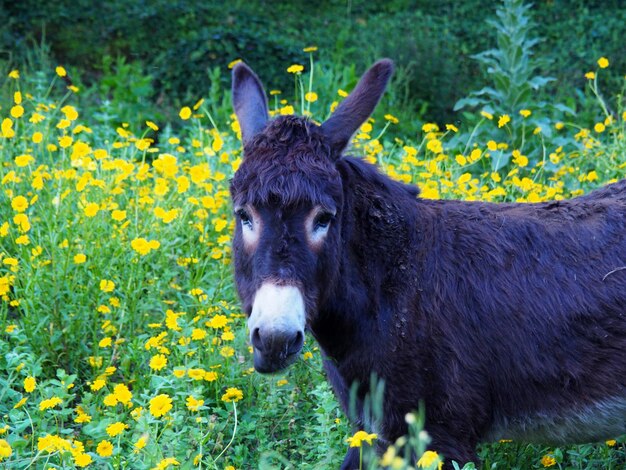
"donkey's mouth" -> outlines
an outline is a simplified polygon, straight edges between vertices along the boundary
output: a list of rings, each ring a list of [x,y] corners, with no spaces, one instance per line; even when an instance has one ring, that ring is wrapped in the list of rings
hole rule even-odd
[[[254,348],[254,352],[253,356],[254,360],[254,367],[257,372],[265,374],[275,373],[285,369],[296,361],[299,356],[300,350],[288,353],[288,354],[269,355],[261,353],[258,349]]]

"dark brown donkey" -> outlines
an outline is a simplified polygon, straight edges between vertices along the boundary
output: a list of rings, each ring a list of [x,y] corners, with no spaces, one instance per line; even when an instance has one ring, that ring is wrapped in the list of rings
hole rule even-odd
[[[394,69],[390,60],[382,60],[369,69],[352,92],[322,126],[302,117],[284,116],[269,120],[266,96],[258,77],[243,63],[233,69],[233,102],[243,136],[244,159],[230,186],[237,221],[234,238],[235,280],[248,320],[256,370],[265,373],[279,371],[298,359],[306,329],[312,333],[324,353],[327,376],[344,408],[348,406],[350,384],[359,383],[357,399],[363,400],[372,372],[385,381],[384,417],[375,430],[383,442],[392,442],[407,431],[405,415],[425,403],[427,431],[432,438],[431,448],[460,463],[477,462],[476,443],[504,438],[554,444],[596,441],[626,433],[626,179],[573,200],[533,204],[506,204],[420,199],[417,188],[393,181],[363,160],[342,155],[352,136],[373,111]],[[347,453],[342,469],[358,468],[358,453],[355,448]]]

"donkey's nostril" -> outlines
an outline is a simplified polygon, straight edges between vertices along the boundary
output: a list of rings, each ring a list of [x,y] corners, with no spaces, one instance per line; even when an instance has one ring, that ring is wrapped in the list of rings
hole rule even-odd
[[[288,346],[288,352],[289,354],[293,354],[299,352],[303,345],[304,341],[304,336],[302,332],[301,331],[297,331],[295,335],[290,339]]]
[[[254,329],[251,336],[251,342],[254,348],[261,350],[263,349],[263,345],[260,334],[260,330],[257,326],[257,328],[254,328]]]

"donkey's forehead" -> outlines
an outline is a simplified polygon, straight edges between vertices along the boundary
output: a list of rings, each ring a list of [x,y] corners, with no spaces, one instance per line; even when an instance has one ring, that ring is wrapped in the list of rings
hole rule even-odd
[[[311,154],[320,158],[329,158],[329,149],[325,138],[318,125],[306,118],[293,115],[280,116],[268,122],[262,132],[258,133],[245,147],[245,158],[256,158],[259,154],[263,159],[268,155],[273,155],[287,159],[307,149]]]
[[[341,196],[341,185],[339,173],[329,155],[330,151],[317,125],[304,118],[293,116],[282,116],[268,123],[265,129],[251,140],[245,147],[244,160],[235,174],[231,184],[231,192],[236,205],[247,204],[268,204],[295,205],[307,203],[325,206],[337,204]]]

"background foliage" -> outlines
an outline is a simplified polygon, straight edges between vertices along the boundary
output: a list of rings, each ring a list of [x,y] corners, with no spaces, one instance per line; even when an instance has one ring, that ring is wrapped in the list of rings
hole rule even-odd
[[[24,0],[16,3],[4,0],[0,9],[0,17],[7,19],[0,26],[0,59],[15,65],[25,64],[38,68],[32,56],[32,45],[47,43],[54,60],[78,71],[86,84],[95,84],[111,76],[120,60],[138,76],[150,77],[150,87],[137,97],[149,102],[161,113],[170,113],[173,105],[206,91],[212,78],[228,86],[227,64],[238,58],[244,59],[267,80],[270,87],[283,89],[289,86],[288,77],[275,73],[287,64],[301,60],[301,47],[313,44],[319,46],[321,66],[331,68],[352,64],[361,71],[376,58],[387,56],[395,60],[402,73],[396,74],[394,86],[398,91],[398,103],[395,107],[427,121],[449,121],[455,117],[452,110],[456,101],[482,86],[486,73],[471,56],[495,46],[496,31],[486,19],[494,16],[495,3],[485,0],[454,1],[394,0],[383,2],[323,0],[314,4],[301,0],[287,2],[191,0],[173,2],[165,0],[133,1],[113,0],[99,3],[86,0]],[[626,10],[622,0],[550,0],[537,2],[532,9],[541,41],[534,52],[546,60],[540,75],[555,77],[557,81],[546,87],[545,94],[559,101],[573,96],[563,90],[581,90],[586,82],[580,71],[601,56],[608,57],[619,71],[624,69],[623,39]],[[604,79],[613,87],[620,82],[620,74],[609,70]],[[221,70],[219,76],[209,72],[214,68]]]

